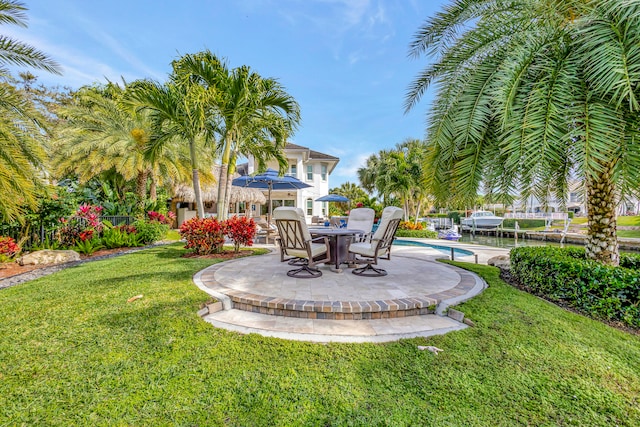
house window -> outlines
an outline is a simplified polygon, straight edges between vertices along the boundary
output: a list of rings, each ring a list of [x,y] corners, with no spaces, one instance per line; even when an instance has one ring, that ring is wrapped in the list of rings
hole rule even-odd
[[[328,181],[327,180],[327,171],[328,169],[326,164],[322,164],[321,167],[321,180],[324,182]]]
[[[306,214],[310,216],[313,215],[313,200],[309,198],[306,202]]]
[[[295,161],[296,160],[293,160],[289,161],[289,172],[287,175],[298,178],[297,177],[297,165]]]
[[[313,165],[307,165],[307,173],[306,180],[309,181],[313,181]]]
[[[287,199],[273,199],[272,202],[272,212],[276,208],[282,206],[296,207],[295,206],[295,200]],[[263,215],[267,215],[268,211],[268,203],[263,204],[265,205],[261,205],[261,210],[260,214]]]
[[[322,216],[327,216],[327,206],[328,202],[322,202]]]

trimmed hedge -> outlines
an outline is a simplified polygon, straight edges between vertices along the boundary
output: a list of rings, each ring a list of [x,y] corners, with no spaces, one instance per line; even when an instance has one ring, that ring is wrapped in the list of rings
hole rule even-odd
[[[504,219],[503,224],[503,228],[511,228],[511,229],[515,228],[515,222],[517,221],[520,229],[529,229],[543,227],[547,224],[544,219],[519,219],[507,218],[509,219]]]
[[[640,327],[640,255],[621,254],[620,267],[610,267],[586,259],[584,248],[530,247],[513,248],[510,253],[511,265],[511,273],[529,293],[545,297],[551,301],[560,302],[595,318],[617,321],[633,327]]]
[[[421,238],[438,238],[438,233],[434,231],[428,230],[409,230],[397,229],[395,236],[398,237]]]

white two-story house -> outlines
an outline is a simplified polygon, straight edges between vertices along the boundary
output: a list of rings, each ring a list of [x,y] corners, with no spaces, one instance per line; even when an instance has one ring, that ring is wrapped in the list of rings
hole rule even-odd
[[[327,217],[328,213],[328,203],[314,201],[318,198],[328,194],[330,175],[338,164],[339,158],[313,150],[309,148],[291,143],[287,143],[284,150],[288,163],[288,174],[312,186],[308,188],[272,191],[272,199],[273,209],[280,206],[292,206],[302,208],[305,212],[308,223],[315,216]],[[238,165],[238,173],[243,174],[252,174],[256,172],[257,163],[250,157],[247,164]],[[251,216],[265,216],[268,210],[268,205],[251,205]],[[268,163],[268,167],[278,170],[278,163],[274,161]],[[263,190],[266,196],[267,190]]]

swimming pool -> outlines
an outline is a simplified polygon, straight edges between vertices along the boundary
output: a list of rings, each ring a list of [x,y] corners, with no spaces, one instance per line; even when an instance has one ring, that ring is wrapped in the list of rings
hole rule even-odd
[[[447,246],[443,246],[427,243],[415,241],[407,240],[395,240],[393,244],[399,246],[408,246],[427,247],[435,249],[442,252],[447,255],[451,255],[451,247]],[[458,248],[454,248],[454,255],[461,256],[470,256],[474,254],[473,252],[468,250]]]

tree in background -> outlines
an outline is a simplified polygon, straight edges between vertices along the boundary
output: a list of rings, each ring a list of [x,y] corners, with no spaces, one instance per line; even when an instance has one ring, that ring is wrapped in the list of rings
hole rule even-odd
[[[640,2],[612,0],[581,1],[514,0],[509,2],[478,0],[458,0],[422,24],[410,46],[413,56],[428,55],[434,60],[415,79],[408,91],[405,109],[410,110],[433,83],[438,91],[428,118],[427,185],[440,200],[475,198],[482,183],[487,191],[508,194],[519,192],[525,198],[532,194],[544,203],[550,195],[559,200],[566,200],[569,179],[576,178],[585,181],[588,216],[587,257],[615,266],[619,261],[615,208],[618,198],[640,189],[640,144],[638,136],[640,121]]]
[[[367,160],[365,167],[359,168],[357,173],[362,186],[370,192],[374,191],[382,197],[384,206],[392,204],[393,200],[397,200],[404,210],[405,220],[411,217],[417,218],[420,214],[422,208],[427,200],[428,193],[423,184],[423,166],[426,150],[425,144],[416,139],[408,139],[389,150],[382,150],[377,154],[371,155]]]
[[[58,176],[76,175],[83,184],[105,172],[112,171],[121,175],[125,181],[135,180],[135,192],[138,203],[138,211],[143,211],[147,193],[148,183],[151,181],[149,199],[156,200],[156,184],[183,182],[189,179],[189,156],[185,146],[177,144],[166,144],[161,151],[149,152],[148,147],[155,133],[149,112],[145,110],[137,111],[121,101],[127,96],[128,85],[108,84],[82,88],[74,94],[72,103],[57,110],[58,117],[64,120],[57,126],[56,138],[52,141],[53,151],[53,159]]]

